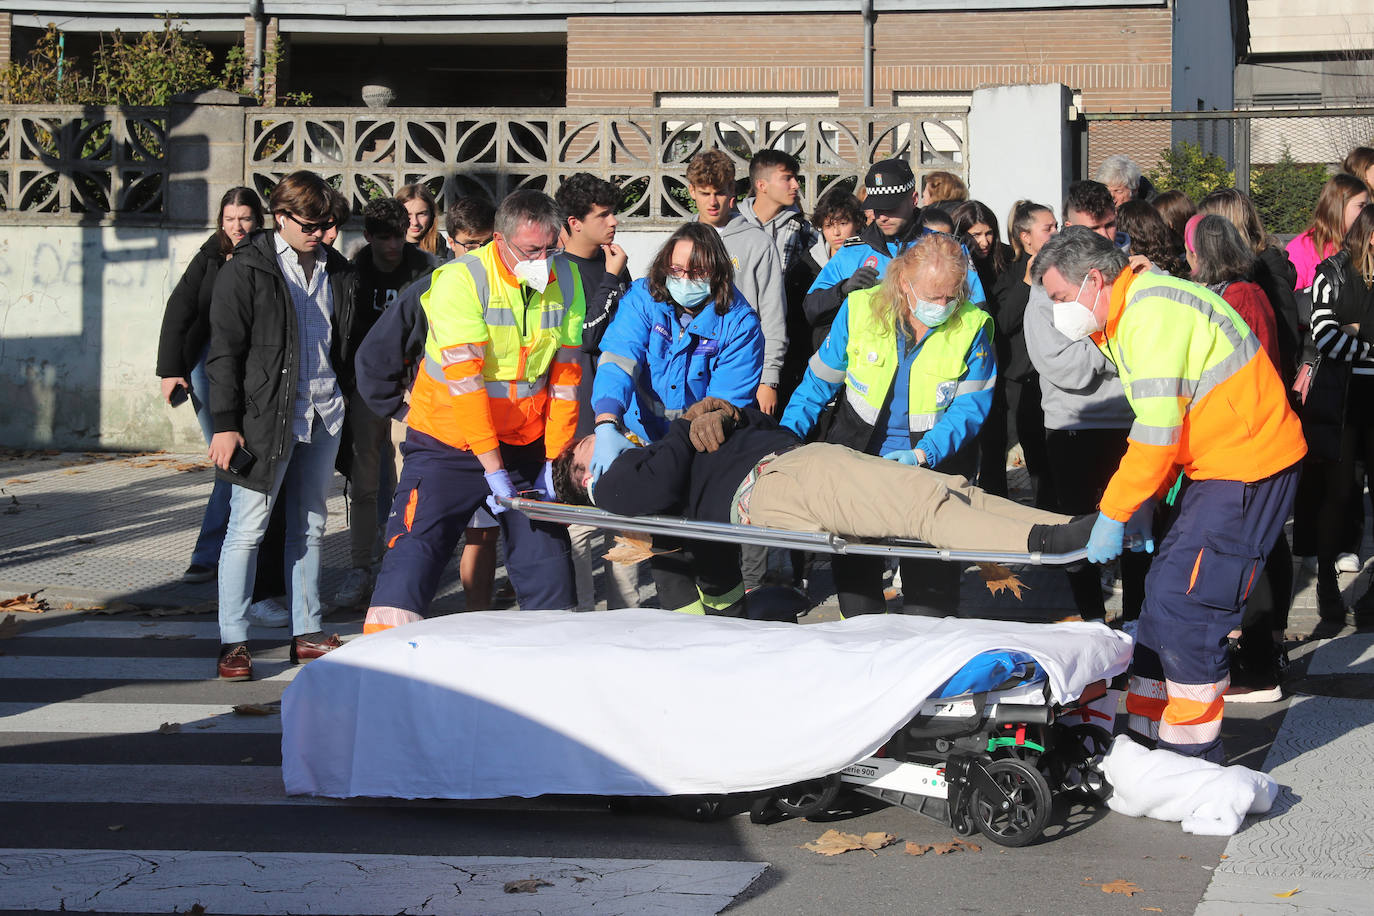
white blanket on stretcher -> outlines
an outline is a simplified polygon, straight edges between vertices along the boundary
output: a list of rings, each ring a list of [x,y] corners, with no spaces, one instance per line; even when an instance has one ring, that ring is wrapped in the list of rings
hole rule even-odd
[[[1133,650],[1130,637],[1097,623],[1034,624],[885,615],[803,626],[636,609],[582,614],[550,611],[470,613],[431,619],[357,639],[307,666],[285,692],[282,705],[284,782],[287,793],[338,797],[481,798],[551,794],[636,795],[710,794],[767,789],[836,772],[874,752],[918,711],[923,701],[970,659],[987,650],[1023,650],[1046,670],[1055,703],[1075,698],[1088,683],[1123,672]]]

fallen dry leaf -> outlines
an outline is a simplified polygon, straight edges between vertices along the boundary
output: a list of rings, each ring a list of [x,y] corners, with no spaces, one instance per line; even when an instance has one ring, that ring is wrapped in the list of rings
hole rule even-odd
[[[164,722],[159,727],[158,732],[162,734],[175,734],[181,732],[181,724],[173,722]]]
[[[1129,897],[1141,892],[1141,888],[1133,883],[1121,878],[1110,882],[1099,885],[1101,889],[1104,893],[1111,894],[1121,894]]]
[[[549,887],[554,885],[544,880],[531,877],[531,878],[507,882],[503,886],[505,893],[537,893],[540,887]]]
[[[651,537],[631,534],[615,535],[615,545],[604,554],[605,559],[619,565],[635,565],[656,555],[677,552],[677,548],[666,550],[652,548]]]
[[[6,481],[6,485],[21,484],[28,484],[33,482],[32,480],[19,478],[14,478]]]
[[[27,613],[43,613],[51,609],[45,599],[38,597],[41,590],[32,593],[19,595],[12,598],[0,600],[0,610]]]
[[[240,704],[232,707],[234,714],[249,716],[267,716],[275,714],[279,711],[271,706],[263,704]]]
[[[852,850],[865,849],[875,855],[877,850],[896,842],[899,838],[887,832],[869,832],[862,836],[831,829],[825,832],[816,840],[806,844],[801,847],[825,856],[835,856]]]
[[[1276,893],[1272,895],[1277,898],[1290,898],[1296,895],[1300,890],[1300,888],[1296,887],[1288,891]]]
[[[20,620],[12,614],[7,614],[0,622],[0,639],[11,638],[15,636],[21,628]]]
[[[906,854],[918,856],[928,852],[933,852],[938,855],[943,855],[959,851],[979,852],[983,849],[980,845],[960,840],[956,838],[947,843],[925,844],[920,844],[912,842],[907,842],[905,848]]]
[[[1162,908],[1156,907],[1146,907],[1142,906],[1141,911],[1156,912],[1162,913],[1163,912]]]
[[[978,563],[979,573],[990,593],[996,595],[1005,589],[1011,592],[1020,601],[1023,590],[1030,590],[1011,570],[1001,564],[993,563]]]

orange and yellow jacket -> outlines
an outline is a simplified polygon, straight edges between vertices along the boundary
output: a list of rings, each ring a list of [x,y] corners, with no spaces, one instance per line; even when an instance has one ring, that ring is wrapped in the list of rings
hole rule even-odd
[[[1102,514],[1124,522],[1143,501],[1168,491],[1180,470],[1192,479],[1258,481],[1296,464],[1306,452],[1300,421],[1290,408],[1284,384],[1248,326],[1223,299],[1204,287],[1166,275],[1127,269],[1113,282],[1106,328],[1093,339],[1115,364],[1135,416],[1127,450],[1100,503]]]
[[[499,441],[522,446],[544,437],[547,457],[555,458],[574,437],[578,412],[577,392],[581,374],[579,354],[585,305],[576,266],[563,258],[555,259],[548,286],[541,294],[521,284],[504,266],[493,242],[436,269],[420,301],[428,324],[424,357],[412,388],[408,425],[453,447],[480,454],[497,448]]]

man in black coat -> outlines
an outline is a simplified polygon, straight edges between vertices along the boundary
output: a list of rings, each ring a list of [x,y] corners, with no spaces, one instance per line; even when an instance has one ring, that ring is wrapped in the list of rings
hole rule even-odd
[[[337,637],[322,633],[319,576],[327,499],[346,409],[343,392],[351,387],[351,369],[343,358],[355,304],[356,272],[345,258],[321,242],[324,234],[334,223],[334,193],[319,175],[302,170],[283,178],[269,198],[277,232],[256,231],[241,243],[217,280],[211,307],[211,343],[207,360],[214,431],[209,453],[221,478],[234,483],[229,521],[219,569],[220,678],[251,680],[252,666],[246,643],[257,550],[277,498],[285,498],[287,529],[285,554],[292,613],[291,660],[296,662],[318,657],[342,644]]]

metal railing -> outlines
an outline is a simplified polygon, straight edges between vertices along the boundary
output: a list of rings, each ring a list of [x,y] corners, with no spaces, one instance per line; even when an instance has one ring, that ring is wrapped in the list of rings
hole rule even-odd
[[[1300,233],[1309,221],[1322,185],[1353,147],[1374,143],[1374,107],[1346,107],[1338,108],[1283,108],[1193,112],[1101,113],[1086,114],[1082,177],[1092,177],[1105,157],[1122,152],[1135,160],[1157,187],[1181,189],[1195,200],[1218,187],[1235,187],[1251,195],[1268,231],[1280,234]]]

